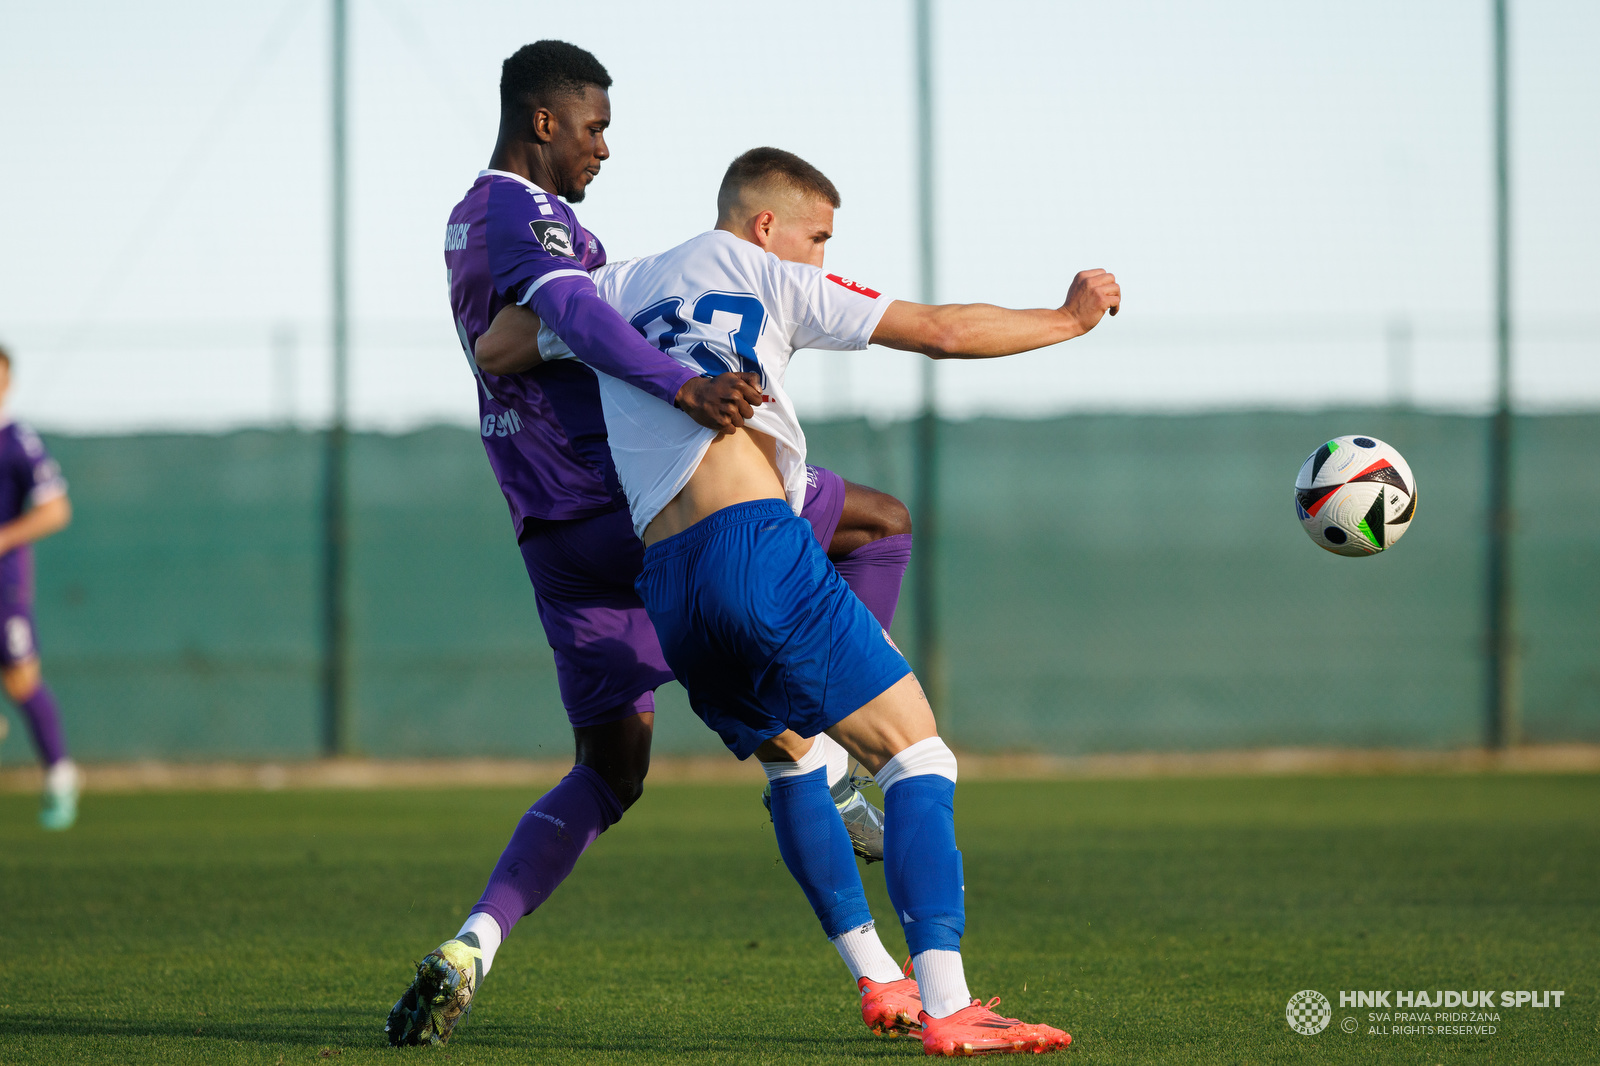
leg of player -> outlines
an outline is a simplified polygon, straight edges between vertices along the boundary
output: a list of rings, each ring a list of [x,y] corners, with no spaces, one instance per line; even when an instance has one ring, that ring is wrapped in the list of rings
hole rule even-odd
[[[920,1029],[917,1019],[921,1006],[915,981],[907,979],[879,940],[843,820],[835,815],[835,801],[828,784],[830,764],[839,764],[840,774],[847,759],[844,749],[824,735],[808,740],[789,731],[762,744],[755,752],[770,782],[770,807],[780,853],[813,908],[827,936],[851,972],[861,998],[863,1020],[873,1032],[895,1035]]]
[[[560,692],[575,738],[575,766],[523,816],[491,875],[486,889],[459,932],[424,959],[410,988],[396,1004],[385,1027],[391,1044],[442,1043],[460,1025],[503,940],[519,920],[541,905],[570,873],[580,856],[640,795],[648,767],[653,726],[653,690],[670,679],[655,633],[633,587],[643,551],[625,509],[588,519],[541,524],[526,532],[520,545],[536,594],[540,619],[555,656]]]
[[[484,893],[462,932],[480,931],[485,951],[484,970],[488,971],[499,943],[520,919],[532,913],[570,873],[580,856],[599,835],[616,823],[640,795],[648,768],[653,725],[653,694],[646,693],[629,708],[635,712],[618,721],[574,728],[576,755],[574,768],[525,813],[490,877]]]
[[[841,577],[887,632],[891,627],[911,549],[910,517],[905,505],[892,495],[848,481],[826,468],[807,466],[808,488],[802,513]],[[862,793],[850,771],[847,756],[828,759],[828,784],[856,854],[870,863],[882,860],[883,815]],[[796,745],[804,742],[791,731],[782,738]],[[770,812],[771,784],[762,796]]]
[[[862,792],[862,787],[871,779],[857,777],[850,772],[850,758],[837,744],[824,736],[822,740],[830,749],[825,765],[829,793],[846,831],[854,852],[869,864],[883,860],[883,814]],[[804,750],[804,745],[809,743],[791,730],[768,742],[792,745],[794,751]],[[769,771],[769,782],[762,794],[763,804],[771,816],[773,787]],[[778,750],[789,751],[788,746]]]
[[[848,481],[827,468],[808,466],[806,471],[808,486],[802,513],[837,571],[886,631],[891,627],[911,549],[911,521],[907,507],[892,495]]]
[[[887,632],[891,627],[912,549],[912,530],[909,510],[895,496],[861,485],[844,481],[845,490],[839,522],[825,550],[840,575]]]
[[[538,908],[570,874],[583,852],[638,799],[648,767],[653,723],[653,693],[647,693],[608,715],[613,721],[574,727],[576,759],[573,769],[530,808],[520,821],[491,874],[484,893],[457,934],[425,957],[412,984],[391,1011],[385,1030],[392,1045],[443,1044],[470,1013],[472,1001],[499,948],[518,921]]]
[[[669,662],[687,690],[695,711],[741,759],[792,733],[826,732],[875,773],[886,794],[885,867],[890,896],[905,929],[923,1005],[920,1015],[925,1052],[944,1055],[1051,1050],[1069,1042],[1065,1032],[1001,1018],[968,996],[959,952],[964,925],[963,878],[953,827],[954,758],[937,736],[931,711],[904,660],[862,603],[824,560],[811,526],[795,519],[784,500],[759,499],[728,507],[648,547],[637,586]],[[834,820],[813,818],[784,828],[789,862],[827,926],[834,902],[827,881],[839,868],[830,835],[805,831],[810,826],[831,826]],[[810,785],[796,773],[798,799],[774,789],[774,813],[790,824],[789,803],[816,802],[825,776],[814,770]],[[786,755],[797,763],[813,750],[791,745]]]
[[[923,1043],[928,1054],[951,1055],[1052,1050],[1070,1044],[1070,1036],[1059,1029],[1002,1018],[969,994],[960,951],[964,925],[964,875],[954,830],[953,799],[957,773],[955,756],[938,736],[932,712],[915,676],[909,673],[877,697],[826,731],[873,773],[885,796],[885,874],[890,898],[903,924],[923,1004]]]
[[[21,637],[26,637],[27,650],[21,658],[9,662],[0,669],[0,680],[8,697],[20,710],[27,722],[36,752],[45,770],[45,785],[40,813],[40,824],[47,830],[58,831],[70,828],[76,821],[81,776],[66,747],[56,701],[50,689],[42,680],[38,657],[32,653],[31,625],[25,617],[13,614],[5,623],[7,649],[15,649]]]

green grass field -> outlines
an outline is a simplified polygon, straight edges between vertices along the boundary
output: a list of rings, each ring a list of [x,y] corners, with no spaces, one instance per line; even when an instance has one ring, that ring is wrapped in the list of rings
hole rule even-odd
[[[654,786],[632,814],[600,841],[553,900],[521,926],[502,951],[469,1022],[444,1051],[385,1048],[379,1030],[415,959],[456,928],[530,796],[507,791],[89,795],[79,828],[58,837],[36,830],[32,797],[0,796],[0,908],[6,933],[0,983],[0,1063],[174,1063],[448,1060],[454,1063],[871,1062],[920,1058],[919,1043],[871,1037],[860,1024],[847,975],[782,866],[752,787]],[[1065,1027],[1075,1035],[1064,1061],[1120,1063],[1405,1062],[1579,1063],[1600,1061],[1600,777],[1412,777],[965,783],[958,794],[958,830],[966,860],[969,976],[975,994],[1004,996],[1003,1010]],[[1503,1009],[1494,1036],[1369,1036],[1364,1011],[1337,1009],[1339,989],[1564,989],[1561,1009]],[[1298,989],[1319,989],[1335,1001],[1333,1025],[1309,1038],[1286,1027],[1284,1004]],[[866,875],[876,912],[889,919],[880,867]],[[890,918],[885,939],[898,951],[900,930]],[[1352,1015],[1363,1023],[1353,1036],[1339,1028]]]

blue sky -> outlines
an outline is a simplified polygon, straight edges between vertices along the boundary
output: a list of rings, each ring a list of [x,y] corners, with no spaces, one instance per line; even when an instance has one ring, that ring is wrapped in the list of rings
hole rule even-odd
[[[1471,410],[1489,395],[1491,291],[1489,3],[1043,3],[942,0],[935,5],[941,298],[1023,305],[1057,304],[1075,269],[1104,265],[1124,280],[1128,310],[1085,340],[1004,362],[941,367],[944,407],[951,415],[1315,405],[1408,399],[1427,406]],[[6,6],[0,29],[0,335],[19,358],[14,409],[45,427],[87,432],[317,420],[327,407],[327,12],[324,0],[270,0],[262,5],[69,3]],[[492,148],[499,60],[529,39],[558,36],[591,48],[614,74],[612,158],[579,212],[617,257],[653,252],[709,227],[720,171],[742,149],[769,142],[801,153],[832,176],[845,196],[827,263],[888,293],[916,296],[909,4],[594,3],[570,7],[489,1],[352,0],[354,410],[360,424],[389,428],[472,419],[473,391],[447,316],[440,249],[444,219]],[[1600,122],[1600,5],[1512,0],[1519,400],[1534,408],[1600,407]],[[804,415],[904,413],[916,402],[914,358],[879,352],[800,356],[790,382]]]

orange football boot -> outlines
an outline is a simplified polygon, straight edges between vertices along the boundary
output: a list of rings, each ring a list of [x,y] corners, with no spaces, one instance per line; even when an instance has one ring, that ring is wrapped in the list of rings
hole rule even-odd
[[[985,1004],[975,998],[971,1005],[943,1018],[932,1018],[924,1012],[919,1013],[925,1055],[960,1057],[988,1054],[1029,1053],[1039,1054],[1064,1048],[1072,1041],[1070,1035],[1053,1027],[1000,1017],[991,1010],[1001,1001],[998,996]]]
[[[897,980],[879,983],[862,976],[858,981],[861,997],[862,1016],[865,1023],[874,1033],[891,1036],[920,1031],[923,1027],[918,1018],[923,1010],[917,983],[914,977],[907,976]]]

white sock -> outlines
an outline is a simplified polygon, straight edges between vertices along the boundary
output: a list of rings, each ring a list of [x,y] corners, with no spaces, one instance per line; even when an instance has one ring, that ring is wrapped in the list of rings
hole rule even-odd
[[[942,776],[953,782],[957,781],[957,762],[955,756],[941,738],[934,736],[910,745],[891,758],[875,775],[876,782],[885,794],[898,781],[905,778],[923,775],[933,775]]]
[[[820,734],[818,740],[825,753],[828,783],[831,789],[848,775],[849,755],[844,748],[825,734]]]
[[[784,777],[805,775],[828,765],[828,749],[822,741],[828,740],[825,736],[820,736],[812,744],[809,750],[794,762],[761,762],[762,767],[770,782]]]
[[[965,979],[962,958],[959,951],[929,949],[913,957],[912,961],[924,1009],[932,1018],[942,1018],[971,1005],[972,999]]]
[[[45,786],[47,791],[54,793],[77,791],[80,787],[81,778],[74,761],[69,757],[58,761],[48,768],[45,775]]]
[[[873,921],[846,931],[830,939],[857,982],[864,977],[876,983],[885,983],[901,979],[904,975],[882,944]]]
[[[476,933],[482,953],[483,972],[486,976],[491,967],[494,956],[503,939],[503,935],[497,920],[489,914],[482,912],[473,912],[458,932],[457,937],[467,933]]]

